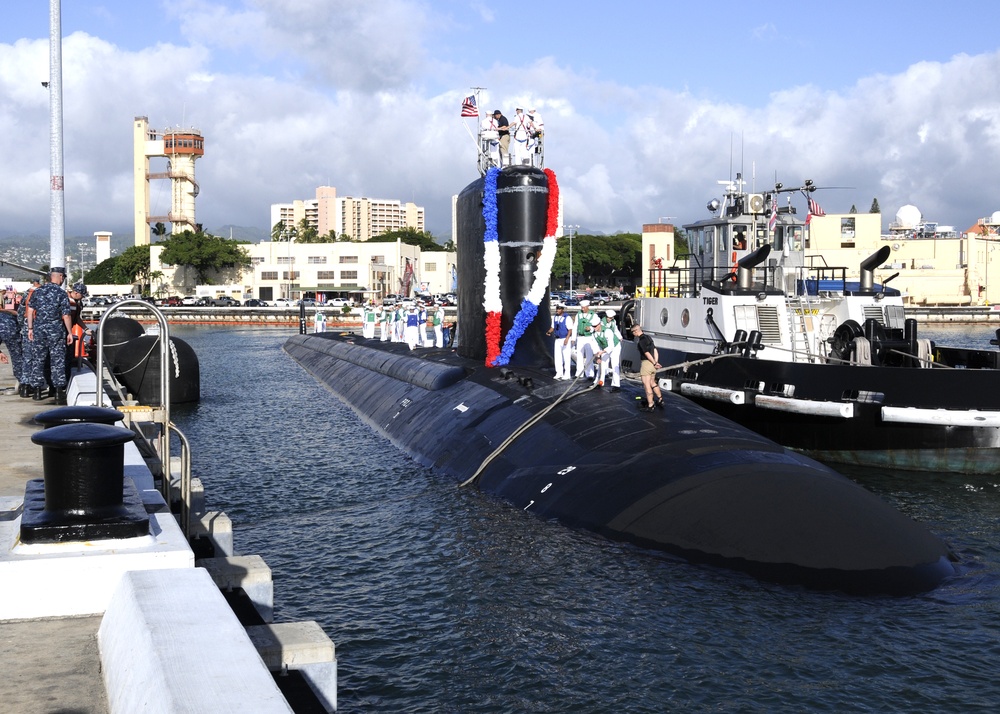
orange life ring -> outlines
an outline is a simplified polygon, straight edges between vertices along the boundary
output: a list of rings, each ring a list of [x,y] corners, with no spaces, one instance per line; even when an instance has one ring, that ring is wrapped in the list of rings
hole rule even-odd
[[[733,266],[732,269],[732,276],[731,281],[736,282],[737,281],[738,269],[738,265],[737,254],[734,250],[732,253]]]

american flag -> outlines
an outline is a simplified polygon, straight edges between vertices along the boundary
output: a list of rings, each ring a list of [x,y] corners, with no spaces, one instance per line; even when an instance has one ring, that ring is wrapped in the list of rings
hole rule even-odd
[[[814,199],[810,198],[808,199],[809,209],[809,214],[817,216],[825,216],[825,212],[817,202]]]
[[[776,226],[777,220],[778,209],[777,200],[777,193],[773,193],[772,197],[771,214],[769,220],[769,230],[772,234]]]
[[[461,117],[474,117],[478,118],[479,114],[477,109],[476,100],[474,95],[470,95],[463,100],[461,112]]]

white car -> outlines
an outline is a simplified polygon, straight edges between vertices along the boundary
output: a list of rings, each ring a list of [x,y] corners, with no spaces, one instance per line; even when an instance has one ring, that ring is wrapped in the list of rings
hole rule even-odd
[[[276,298],[273,304],[277,307],[289,307],[294,306],[294,302],[286,298]]]
[[[329,307],[339,308],[348,307],[353,307],[354,305],[352,300],[341,298],[331,298],[325,303]]]

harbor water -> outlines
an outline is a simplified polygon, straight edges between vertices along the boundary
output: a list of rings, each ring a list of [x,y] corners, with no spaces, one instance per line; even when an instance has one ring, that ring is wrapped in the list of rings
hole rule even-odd
[[[961,560],[961,573],[930,594],[903,598],[861,598],[763,583],[734,572],[696,566],[546,522],[442,478],[403,455],[364,424],[280,349],[291,332],[283,328],[187,326],[170,330],[193,347],[201,361],[202,401],[174,409],[174,419],[192,443],[195,472],[205,483],[208,506],[231,515],[238,552],[260,554],[274,571],[276,620],[316,619],[337,644],[340,711],[445,712],[560,712],[993,711],[1000,705],[1000,542],[1000,475],[985,477],[852,470],[847,474],[947,540]],[[945,343],[987,346],[993,332],[987,327],[923,328],[922,334]]]

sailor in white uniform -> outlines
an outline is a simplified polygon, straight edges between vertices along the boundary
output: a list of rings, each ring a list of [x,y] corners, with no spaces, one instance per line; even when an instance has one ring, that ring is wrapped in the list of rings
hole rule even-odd
[[[500,161],[499,123],[496,117],[489,115],[481,123],[481,131],[480,136],[482,144],[482,150],[489,155],[492,166],[500,167]]]
[[[594,367],[595,341],[593,336],[594,330],[591,321],[593,315],[589,310],[590,301],[582,299],[579,304],[581,309],[576,319],[576,356],[577,366],[576,375],[578,379],[583,376],[593,379],[595,372]]]
[[[438,348],[442,348],[444,343],[443,340],[443,329],[445,314],[443,305],[439,305],[435,311],[432,320],[435,339],[434,345]]]
[[[551,325],[547,333],[554,338],[554,357],[555,379],[572,379],[572,373],[573,334],[575,327],[573,318],[565,313],[565,307],[560,304],[556,306],[556,313],[551,319]]]
[[[515,118],[510,122],[511,146],[511,159],[512,165],[531,164],[531,155],[528,146],[533,130],[531,121],[521,108],[516,108]]]
[[[620,391],[620,378],[621,336],[614,318],[616,314],[614,310],[606,310],[604,316],[599,325],[596,339],[600,348],[600,375],[598,380],[601,385],[608,387],[608,374],[611,378],[610,391],[615,392]]]

